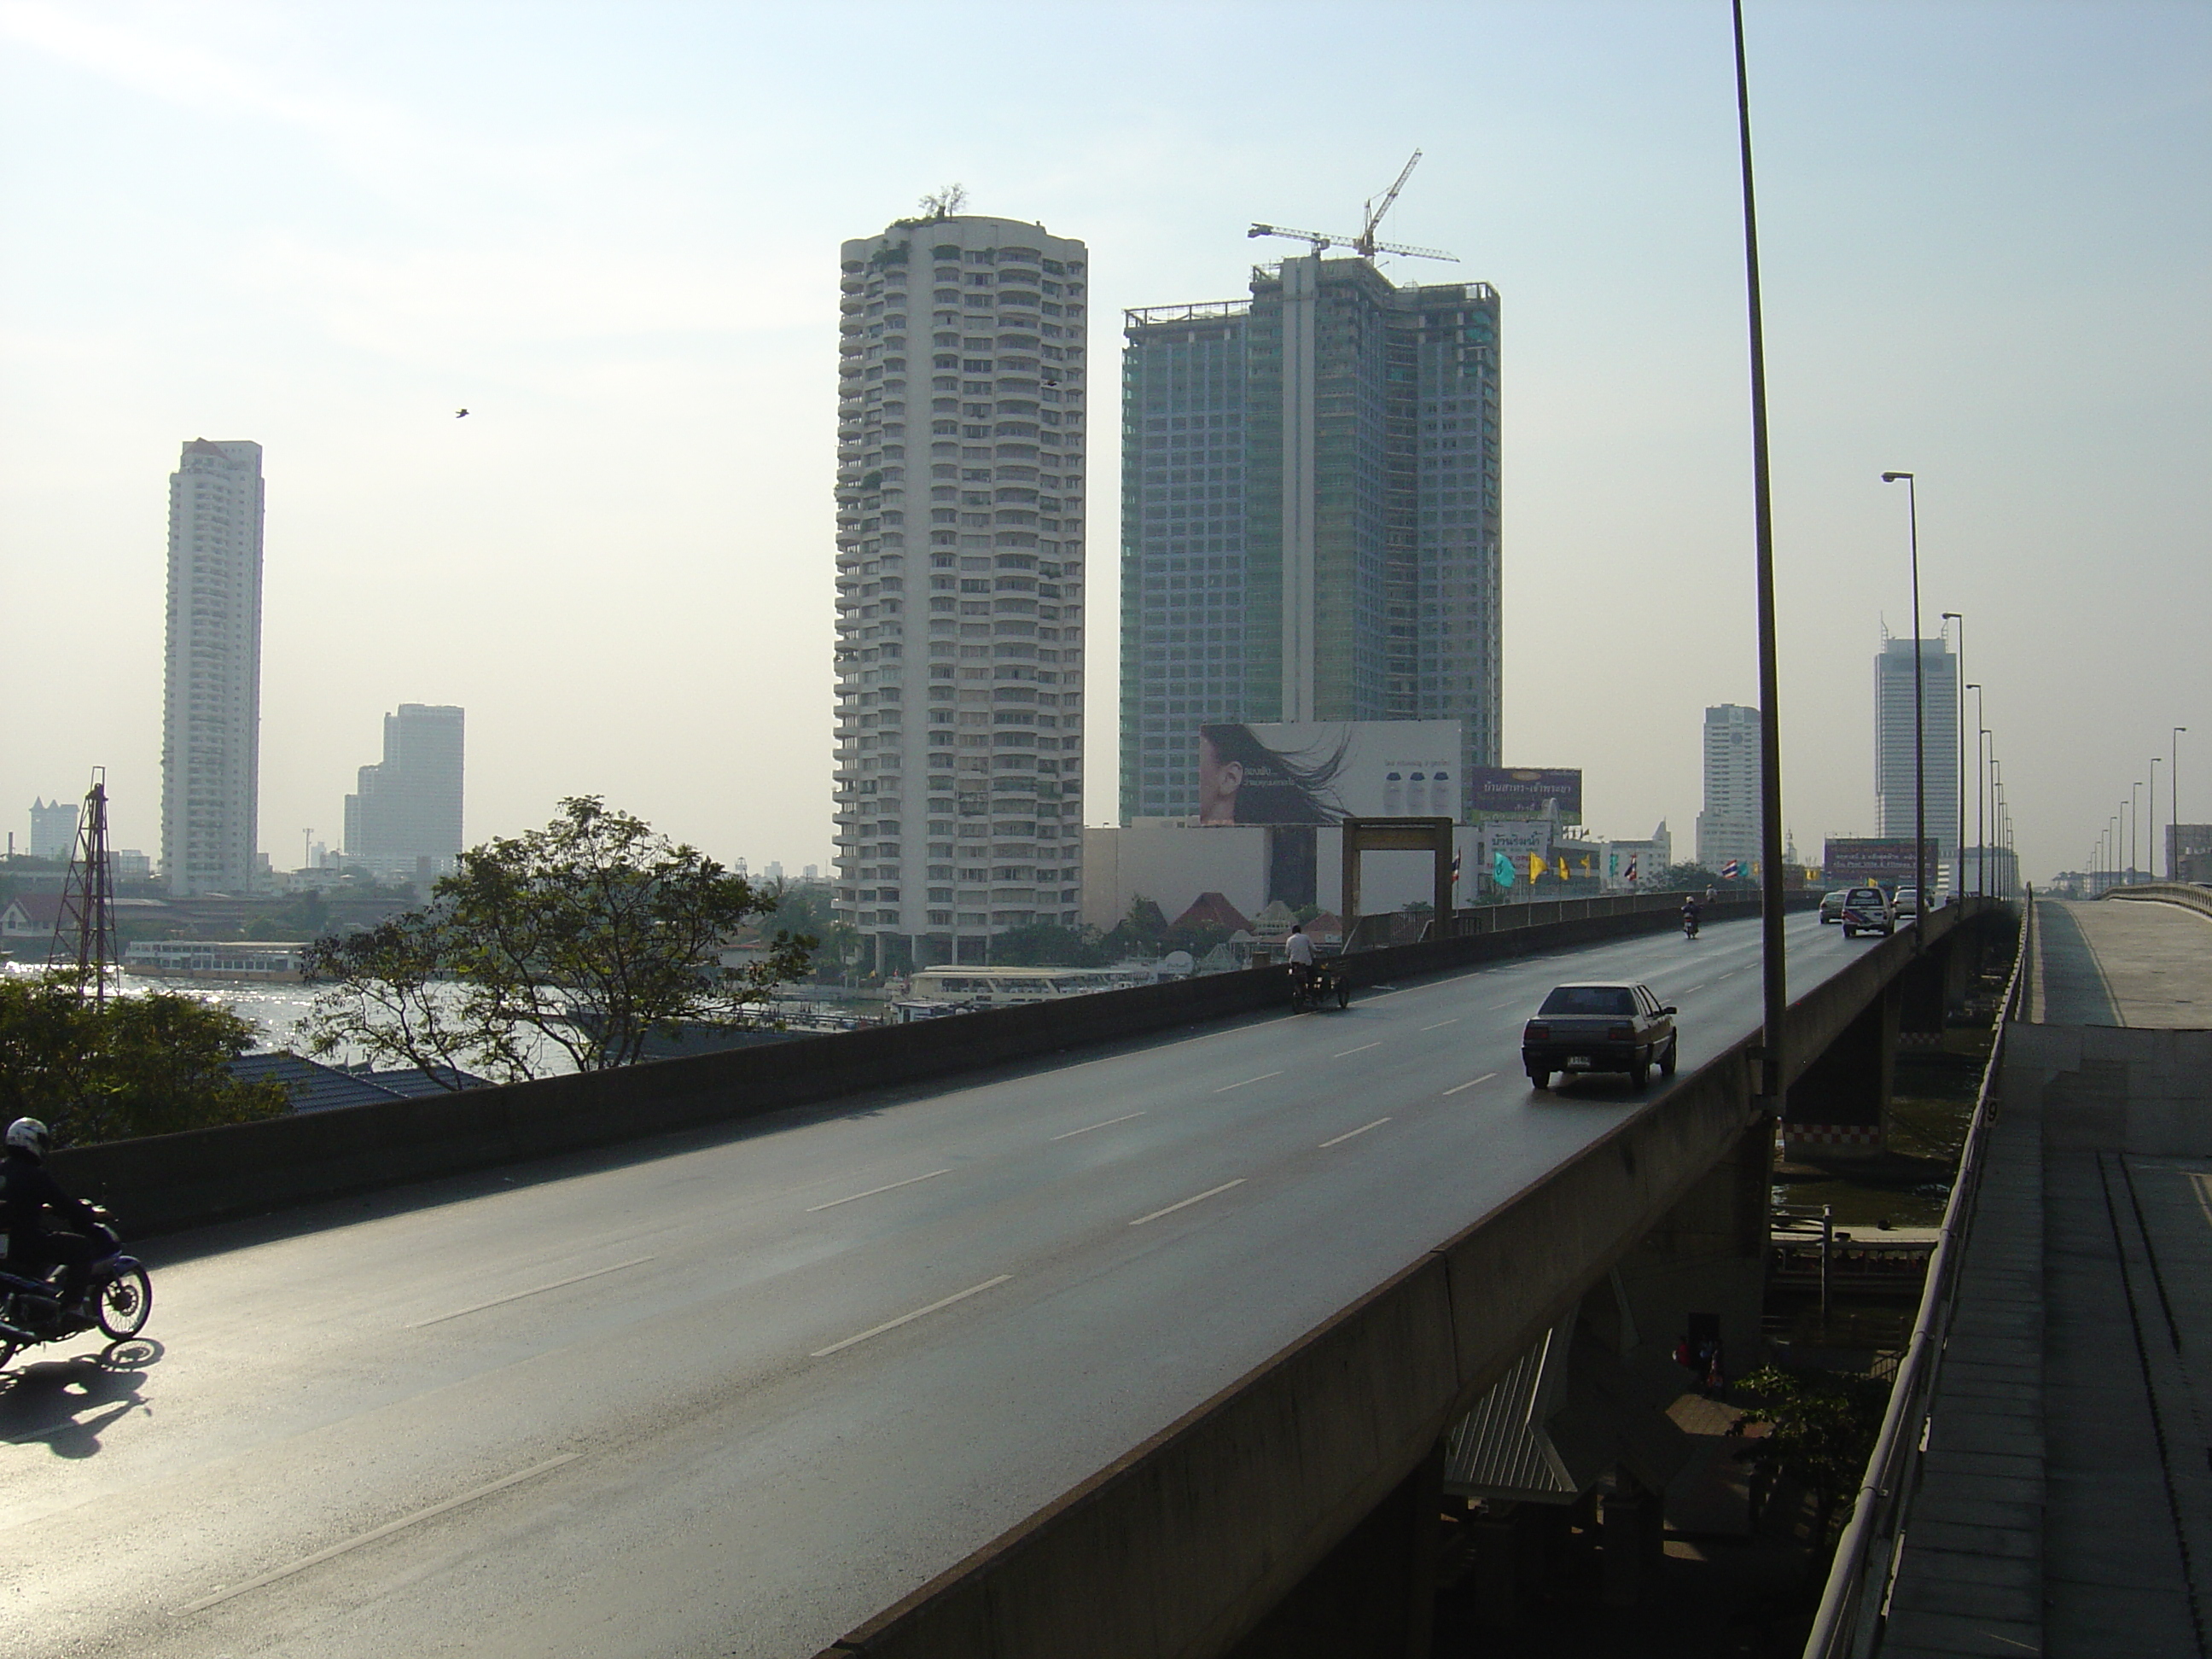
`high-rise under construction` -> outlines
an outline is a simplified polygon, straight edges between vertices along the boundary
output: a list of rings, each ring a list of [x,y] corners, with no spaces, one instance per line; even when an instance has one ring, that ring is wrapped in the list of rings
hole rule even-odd
[[[1500,682],[1498,296],[1486,283],[1397,286],[1367,258],[1327,258],[1321,249],[1252,270],[1249,300],[1143,308],[1124,314],[1121,817],[1182,817],[1195,810],[1198,726],[1217,721],[1458,720],[1463,738],[1460,776],[1498,763]]]

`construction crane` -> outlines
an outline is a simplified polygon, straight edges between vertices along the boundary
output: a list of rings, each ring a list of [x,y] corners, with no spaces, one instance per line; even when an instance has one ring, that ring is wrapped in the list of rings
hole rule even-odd
[[[1375,230],[1389,210],[1423,155],[1417,148],[1377,206],[1371,197],[1363,207],[1364,229],[1356,235],[1314,232],[1255,222],[1248,230],[1248,238],[1275,236],[1309,242],[1317,254],[1334,246],[1348,246],[1361,257],[1370,260],[1379,252],[1456,262],[1456,256],[1441,250],[1378,241]]]

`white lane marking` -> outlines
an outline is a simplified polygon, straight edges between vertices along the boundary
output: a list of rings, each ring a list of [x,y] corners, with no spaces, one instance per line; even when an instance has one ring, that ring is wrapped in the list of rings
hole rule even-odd
[[[805,1212],[811,1213],[926,1181],[951,1171],[949,1166],[911,1177],[808,1207]]]
[[[1706,988],[1705,985],[1701,983],[1686,988],[1675,994],[1681,996],[1686,996]]]
[[[1245,1086],[1249,1084],[1284,1075],[1280,1069],[1243,1079],[1238,1082],[1215,1089],[1213,1092],[1225,1092]]]
[[[576,1461],[581,1454],[568,1453],[367,1531],[231,1587],[219,1590],[176,1609],[173,1616],[181,1617],[198,1612],[289,1577],[350,1551]]]
[[[1389,1116],[1385,1116],[1364,1125],[1359,1127],[1319,1144],[1318,1149],[1328,1149],[1380,1127],[1393,1120]]]
[[[1494,1071],[1443,1091],[1445,1097],[1454,1095],[1492,1079],[1499,1074]]]
[[[1051,1137],[1050,1140],[1058,1141],[1087,1133],[1095,1130],[1131,1121],[1147,1114],[1141,1110],[1099,1122]]]
[[[1127,1224],[1132,1226],[1142,1225],[1231,1189],[1244,1183],[1246,1178],[1239,1177],[1135,1219]]]
[[[1012,1274],[1000,1275],[892,1319],[811,1353],[810,1357],[817,1358],[830,1356],[1009,1281]]]
[[[1460,1023],[1458,1016],[1419,1028],[1421,1032],[1431,1031],[1454,1024]]]
[[[1522,1000],[1517,998],[1490,1006],[1488,1012],[1497,1012],[1522,1005]]]
[[[1382,1040],[1378,1040],[1332,1054],[1330,1058],[1341,1058],[1380,1046]]]
[[[404,1328],[411,1329],[421,1328],[621,1271],[653,1261],[656,1257],[647,1255],[494,1298],[407,1324]]]
[[[1720,982],[1735,976],[1735,971],[1741,970],[1733,970],[1729,973],[1722,975],[1713,982]]]

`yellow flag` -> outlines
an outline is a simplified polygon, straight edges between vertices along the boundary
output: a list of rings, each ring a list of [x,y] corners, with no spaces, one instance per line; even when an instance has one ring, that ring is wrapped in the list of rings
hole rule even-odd
[[[1540,879],[1547,872],[1547,866],[1544,856],[1532,854],[1529,857],[1529,879],[1532,884]]]
[[[1571,874],[1568,862],[1562,855],[1557,861],[1559,878],[1563,882],[1571,880]]]

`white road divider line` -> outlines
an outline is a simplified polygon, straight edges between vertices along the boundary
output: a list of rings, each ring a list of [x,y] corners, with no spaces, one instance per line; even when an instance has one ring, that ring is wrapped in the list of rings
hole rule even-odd
[[[408,1324],[404,1328],[412,1329],[422,1328],[618,1272],[653,1261],[654,1256],[647,1255],[619,1262],[607,1267],[490,1299]]]
[[[1389,1116],[1384,1116],[1319,1144],[1318,1149],[1327,1150],[1377,1127],[1393,1120]]]
[[[811,1353],[811,1358],[825,1358],[1010,1281],[1012,1274],[1000,1275],[888,1321]]]
[[[951,1172],[950,1166],[911,1177],[808,1207],[805,1213],[812,1213],[920,1182]]]
[[[1142,1225],[1230,1190],[1244,1183],[1246,1178],[1239,1177],[1131,1221],[1127,1224],[1133,1227]]]
[[[1380,1039],[1332,1054],[1331,1058],[1342,1058],[1380,1046],[1382,1040]]]
[[[1228,1085],[1224,1085],[1212,1091],[1217,1093],[1228,1091],[1245,1086],[1249,1084],[1284,1075],[1280,1069],[1243,1079]]]
[[[1499,1073],[1493,1072],[1443,1091],[1444,1097],[1449,1097],[1491,1080],[1497,1077]]]
[[[1676,994],[1680,996],[1686,996],[1706,988],[1703,983],[1688,988]]]
[[[1458,1016],[1419,1028],[1421,1032],[1431,1031],[1450,1024],[1460,1023]]]
[[[577,1460],[580,1454],[569,1452],[367,1531],[233,1586],[218,1590],[176,1609],[173,1616],[181,1617],[201,1611],[289,1577],[420,1522],[442,1515]]]
[[[1057,1141],[1088,1133],[1096,1130],[1128,1121],[1147,1114],[1142,1110],[1089,1125],[1051,1137],[1051,1140]]]

